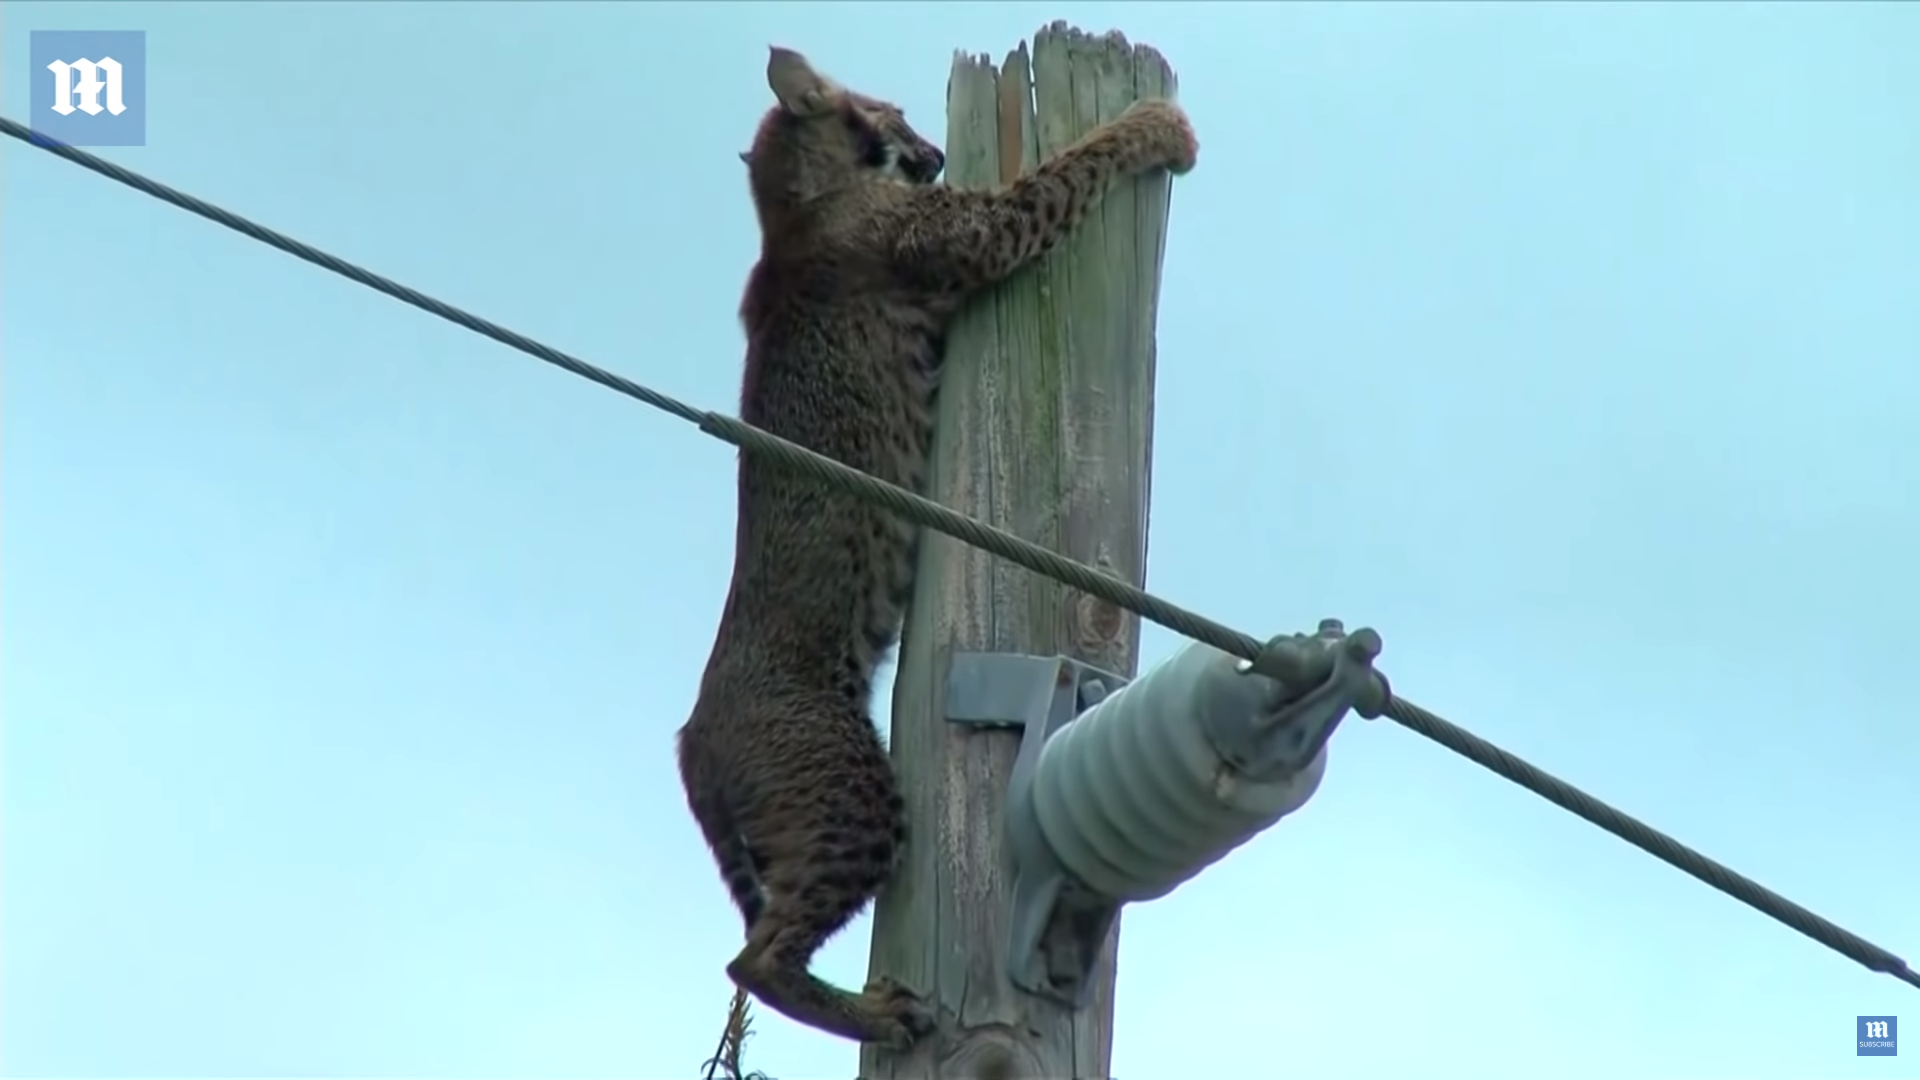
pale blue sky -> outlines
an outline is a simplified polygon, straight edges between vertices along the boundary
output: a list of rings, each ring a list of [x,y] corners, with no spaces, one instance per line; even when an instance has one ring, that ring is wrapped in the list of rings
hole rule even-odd
[[[1920,487],[1909,487],[1920,444],[1920,6],[1221,6],[1141,4],[9,4],[4,8],[5,115],[24,116],[29,28],[147,30],[149,145],[104,155],[704,407],[734,408],[742,343],[734,308],[757,241],[738,158],[766,101],[764,47],[789,44],[939,135],[950,50],[1003,51],[1056,16],[1157,44],[1177,66],[1204,152],[1176,189],[1162,309],[1150,586],[1167,597],[1262,635],[1336,616],[1381,630],[1396,689],[1920,964],[1920,740],[1902,667],[1920,643]],[[4,149],[4,942],[3,1068],[14,1076],[687,1077],[712,1047],[739,925],[684,809],[670,751],[705,656],[730,567],[733,451],[662,415],[11,141]],[[1920,1076],[1920,1042],[1892,1060],[1854,1057],[1854,1016],[1891,1012],[1920,1039],[1920,992],[1866,970],[1386,721],[1341,730],[1325,786],[1301,814],[1124,925],[1114,1070],[1120,1076],[1435,1077],[1690,1080]],[[853,1048],[764,1014],[752,1061],[786,1080],[852,1075]],[[864,974],[864,921],[820,960],[843,983]],[[1302,446],[1327,448],[1318,476],[1285,466]],[[1149,628],[1143,658],[1164,657],[1175,639]]]

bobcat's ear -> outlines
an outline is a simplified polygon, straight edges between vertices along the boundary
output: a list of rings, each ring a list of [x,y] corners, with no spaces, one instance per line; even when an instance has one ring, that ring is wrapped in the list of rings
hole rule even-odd
[[[818,74],[803,55],[793,50],[778,46],[770,46],[767,73],[768,84],[781,106],[790,114],[800,118],[807,118],[820,115],[831,108],[837,88],[831,81]]]

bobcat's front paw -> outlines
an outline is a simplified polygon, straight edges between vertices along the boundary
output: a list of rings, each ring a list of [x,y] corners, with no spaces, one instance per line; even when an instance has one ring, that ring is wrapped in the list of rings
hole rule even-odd
[[[1197,137],[1184,111],[1174,102],[1164,99],[1143,99],[1133,103],[1119,119],[1122,123],[1135,127],[1150,143],[1156,162],[1178,176],[1189,171],[1196,165],[1198,148]]]

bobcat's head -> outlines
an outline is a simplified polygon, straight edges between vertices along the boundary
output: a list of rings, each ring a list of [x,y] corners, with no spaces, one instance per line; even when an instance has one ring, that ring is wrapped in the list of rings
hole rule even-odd
[[[775,46],[770,49],[766,76],[777,103],[763,119],[751,149],[741,156],[748,166],[755,197],[764,216],[775,209],[795,211],[814,199],[855,185],[879,181],[922,185],[936,181],[946,162],[942,151],[912,128],[897,105],[848,90],[816,72],[801,53]]]

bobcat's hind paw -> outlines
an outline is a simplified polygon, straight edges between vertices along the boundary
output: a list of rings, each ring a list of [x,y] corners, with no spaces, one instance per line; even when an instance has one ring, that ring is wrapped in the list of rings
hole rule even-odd
[[[934,1011],[920,996],[900,982],[887,976],[880,976],[868,982],[863,994],[876,1014],[877,1022],[874,1041],[896,1051],[904,1051],[938,1027]]]

